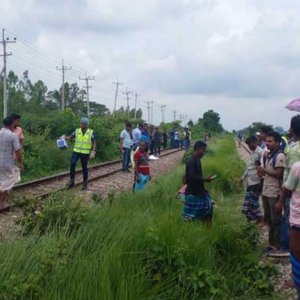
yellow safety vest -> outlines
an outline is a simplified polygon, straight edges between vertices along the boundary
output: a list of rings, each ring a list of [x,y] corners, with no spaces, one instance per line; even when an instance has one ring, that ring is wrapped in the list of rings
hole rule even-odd
[[[73,151],[79,153],[86,154],[90,154],[92,146],[92,140],[93,130],[89,129],[86,130],[85,134],[82,133],[82,129],[81,128],[77,128],[75,132],[75,142]]]

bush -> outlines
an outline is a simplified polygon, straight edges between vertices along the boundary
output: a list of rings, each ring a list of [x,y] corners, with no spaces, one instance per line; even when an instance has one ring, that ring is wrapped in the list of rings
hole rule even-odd
[[[111,195],[111,200],[106,204],[94,206],[81,217],[82,211],[76,195],[67,193],[54,195],[51,201],[53,206],[46,204],[41,212],[43,219],[34,219],[27,238],[4,244],[0,246],[0,256],[4,259],[0,260],[0,299],[150,299],[260,299],[266,296],[272,297],[272,286],[269,282],[269,277],[275,272],[271,265],[259,263],[260,253],[256,243],[257,239],[257,228],[249,226],[240,212],[239,198],[231,197],[219,202],[215,211],[213,228],[209,228],[198,222],[186,223],[180,219],[181,204],[176,198],[183,170],[181,166],[171,174],[152,181],[148,189],[144,192],[133,194],[127,191],[116,197]],[[204,166],[210,168],[220,149],[232,149],[231,144],[222,140],[224,147],[219,148],[217,143],[212,156],[206,158]],[[220,186],[216,185],[213,190],[220,193]],[[238,172],[236,168],[231,168],[232,172]]]

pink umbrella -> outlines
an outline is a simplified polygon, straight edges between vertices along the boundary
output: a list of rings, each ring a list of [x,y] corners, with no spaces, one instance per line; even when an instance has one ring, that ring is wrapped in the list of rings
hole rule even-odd
[[[298,98],[292,101],[286,106],[284,107],[292,111],[295,111],[300,112],[300,98]]]

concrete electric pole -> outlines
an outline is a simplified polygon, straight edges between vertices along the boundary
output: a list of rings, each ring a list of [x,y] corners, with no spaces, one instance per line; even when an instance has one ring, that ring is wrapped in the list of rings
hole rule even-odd
[[[7,83],[7,56],[11,56],[13,54],[11,53],[7,53],[6,48],[8,43],[14,43],[16,42],[16,38],[15,38],[12,40],[11,40],[7,37],[6,39],[5,36],[5,30],[3,27],[2,32],[2,41],[0,41],[1,44],[2,42],[3,48],[3,54],[1,55],[0,56],[3,56],[3,69],[1,73],[3,74],[3,118],[7,117],[8,111],[8,102]]]
[[[88,77],[86,73],[85,72],[85,77],[83,78],[79,77],[79,80],[84,80],[86,82],[86,86],[85,86],[87,94],[87,113],[89,119],[90,117],[90,113],[89,96],[89,88],[93,87],[89,85],[89,81],[91,80],[95,80],[95,76],[91,77],[89,75]]]
[[[135,108],[134,119],[136,119],[137,111],[137,99],[139,95],[138,95],[136,91],[135,96]]]
[[[161,105],[160,108],[162,120],[162,123],[166,122],[165,121],[165,111],[166,105]]]
[[[114,102],[113,115],[115,115],[117,101],[118,93],[119,86],[123,85],[123,83],[118,81],[117,79],[117,82],[113,82],[114,85],[116,85],[116,89]]]
[[[129,102],[130,98],[129,95],[132,94],[132,91],[129,91],[127,88],[126,86],[126,91],[122,93],[125,95],[126,95],[126,97],[127,105],[126,110],[128,114],[129,117],[130,115],[130,109]]]
[[[73,68],[64,66],[64,60],[62,60],[62,64],[61,67],[56,67],[57,70],[62,71],[62,88],[61,105],[61,110],[64,111],[65,107],[65,71],[71,70]]]

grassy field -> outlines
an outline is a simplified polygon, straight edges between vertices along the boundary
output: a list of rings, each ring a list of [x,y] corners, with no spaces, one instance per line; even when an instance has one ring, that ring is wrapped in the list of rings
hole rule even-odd
[[[124,193],[117,197],[112,194],[106,202],[100,201],[96,195],[93,207],[87,207],[74,194],[66,193],[57,194],[50,199],[41,212],[36,213],[33,205],[29,208],[22,222],[25,236],[13,241],[2,243],[0,247],[0,299],[159,299],[259,299],[272,296],[272,287],[268,279],[274,271],[271,266],[259,263],[258,233],[255,227],[246,223],[241,213],[241,197],[237,179],[241,176],[243,164],[236,153],[234,142],[231,138],[224,138],[217,141],[211,148],[203,163],[205,174],[218,174],[218,179],[209,187],[217,204],[215,210],[213,227],[210,229],[201,223],[185,223],[179,218],[182,206],[177,195],[184,169],[182,165],[168,175],[160,178],[152,182],[148,190],[139,194]]]

